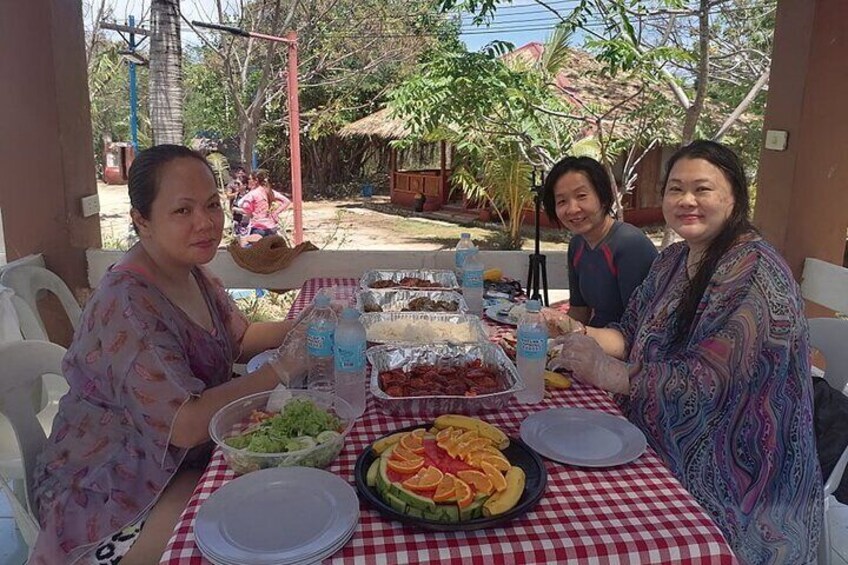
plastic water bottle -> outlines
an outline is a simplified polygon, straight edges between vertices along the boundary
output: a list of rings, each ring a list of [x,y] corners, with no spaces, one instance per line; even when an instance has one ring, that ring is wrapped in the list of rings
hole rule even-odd
[[[472,253],[475,249],[475,247],[472,241],[470,233],[462,233],[460,239],[455,248],[455,270],[457,275],[461,276],[464,263],[468,255]]]
[[[343,310],[341,318],[336,329],[334,344],[335,376],[335,394],[349,403],[353,409],[352,417],[358,417],[364,412],[366,401],[366,364],[365,360],[366,342],[366,331],[360,320],[360,314],[356,309],[348,307]]]
[[[463,267],[462,280],[462,292],[470,313],[481,315],[483,307],[483,300],[484,284],[483,279],[484,267],[479,258],[479,254],[477,248],[473,248],[471,252],[465,259]]]
[[[309,319],[307,330],[307,344],[308,364],[307,389],[333,393],[334,386],[334,364],[333,360],[334,336],[337,324],[337,316],[330,306],[330,295],[321,292],[314,300],[314,307]]]
[[[518,372],[526,387],[515,395],[521,404],[535,404],[542,401],[544,394],[544,374],[547,357],[547,344],[548,334],[545,324],[540,315],[540,302],[536,300],[531,300],[526,303],[526,313],[520,319],[517,330],[517,352],[516,356]]]

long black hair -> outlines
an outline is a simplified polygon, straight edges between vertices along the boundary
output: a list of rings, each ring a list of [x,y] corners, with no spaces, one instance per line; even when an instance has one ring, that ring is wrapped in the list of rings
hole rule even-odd
[[[143,218],[149,219],[152,206],[159,189],[159,183],[162,169],[169,162],[178,158],[191,158],[196,159],[205,164],[212,173],[212,170],[205,158],[194,150],[179,145],[163,144],[151,147],[139,153],[134,160],[128,172],[128,189],[131,206],[138,211]]]
[[[662,192],[664,196],[669,176],[675,163],[682,159],[703,159],[722,171],[731,188],[734,199],[734,206],[722,229],[710,243],[699,261],[696,273],[691,279],[677,310],[677,327],[673,342],[678,345],[684,344],[696,315],[699,303],[719,262],[728,250],[745,234],[758,232],[749,220],[750,204],[747,179],[740,159],[731,149],[717,142],[706,140],[696,140],[676,151],[667,162]]]
[[[545,180],[543,191],[542,200],[546,214],[553,224],[562,225],[556,213],[556,201],[554,191],[557,182],[561,177],[570,172],[582,172],[589,180],[591,185],[597,196],[604,211],[608,215],[613,215],[614,198],[610,179],[603,165],[595,159],[585,156],[578,157],[570,156],[564,158],[555,164]]]

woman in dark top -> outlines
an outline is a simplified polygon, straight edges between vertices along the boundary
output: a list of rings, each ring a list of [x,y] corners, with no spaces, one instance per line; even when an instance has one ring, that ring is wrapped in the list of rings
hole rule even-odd
[[[620,320],[631,294],[640,285],[657,255],[656,247],[638,228],[615,219],[612,212],[614,199],[610,180],[603,166],[591,157],[566,157],[555,165],[545,181],[543,200],[546,213],[553,222],[568,229],[572,234],[568,252],[570,303],[569,317],[593,327],[602,327]]]

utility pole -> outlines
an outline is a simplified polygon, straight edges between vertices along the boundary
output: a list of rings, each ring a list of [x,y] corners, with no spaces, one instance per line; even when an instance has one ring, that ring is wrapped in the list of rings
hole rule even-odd
[[[149,31],[135,26],[135,17],[130,15],[126,26],[105,22],[101,23],[101,28],[117,31],[126,42],[129,50],[120,53],[128,63],[129,76],[130,114],[130,126],[131,140],[136,153],[138,149],[138,133],[137,100],[136,65],[147,65],[147,60],[135,51],[149,35]],[[143,36],[140,42],[136,43],[136,35]],[[124,37],[124,33],[128,33],[128,37]]]

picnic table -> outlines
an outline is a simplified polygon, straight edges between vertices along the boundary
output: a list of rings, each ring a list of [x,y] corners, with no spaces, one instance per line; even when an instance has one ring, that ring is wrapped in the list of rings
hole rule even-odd
[[[325,563],[353,564],[380,563],[444,563],[470,565],[497,563],[717,563],[724,564],[737,562],[721,532],[698,503],[671,474],[651,448],[635,462],[612,468],[584,469],[545,460],[548,480],[545,494],[536,507],[523,516],[502,527],[477,531],[442,533],[416,529],[388,519],[361,501],[361,518],[352,539]],[[195,517],[203,501],[235,476],[217,449],[176,527],[159,564],[164,565],[208,565],[195,543],[193,531]],[[509,435],[518,438],[521,421],[534,412],[559,407],[577,407],[620,415],[621,411],[606,392],[576,383],[568,390],[549,391],[541,404],[526,407],[514,400],[501,412],[481,415]],[[343,451],[328,469],[352,484],[355,460],[375,439],[398,429],[420,423],[424,418],[390,417],[379,412],[369,397],[365,412],[350,432]],[[311,302],[319,288],[358,285],[357,279],[319,278],[306,281],[288,316],[293,317]],[[493,338],[501,331],[497,326],[489,326]]]

